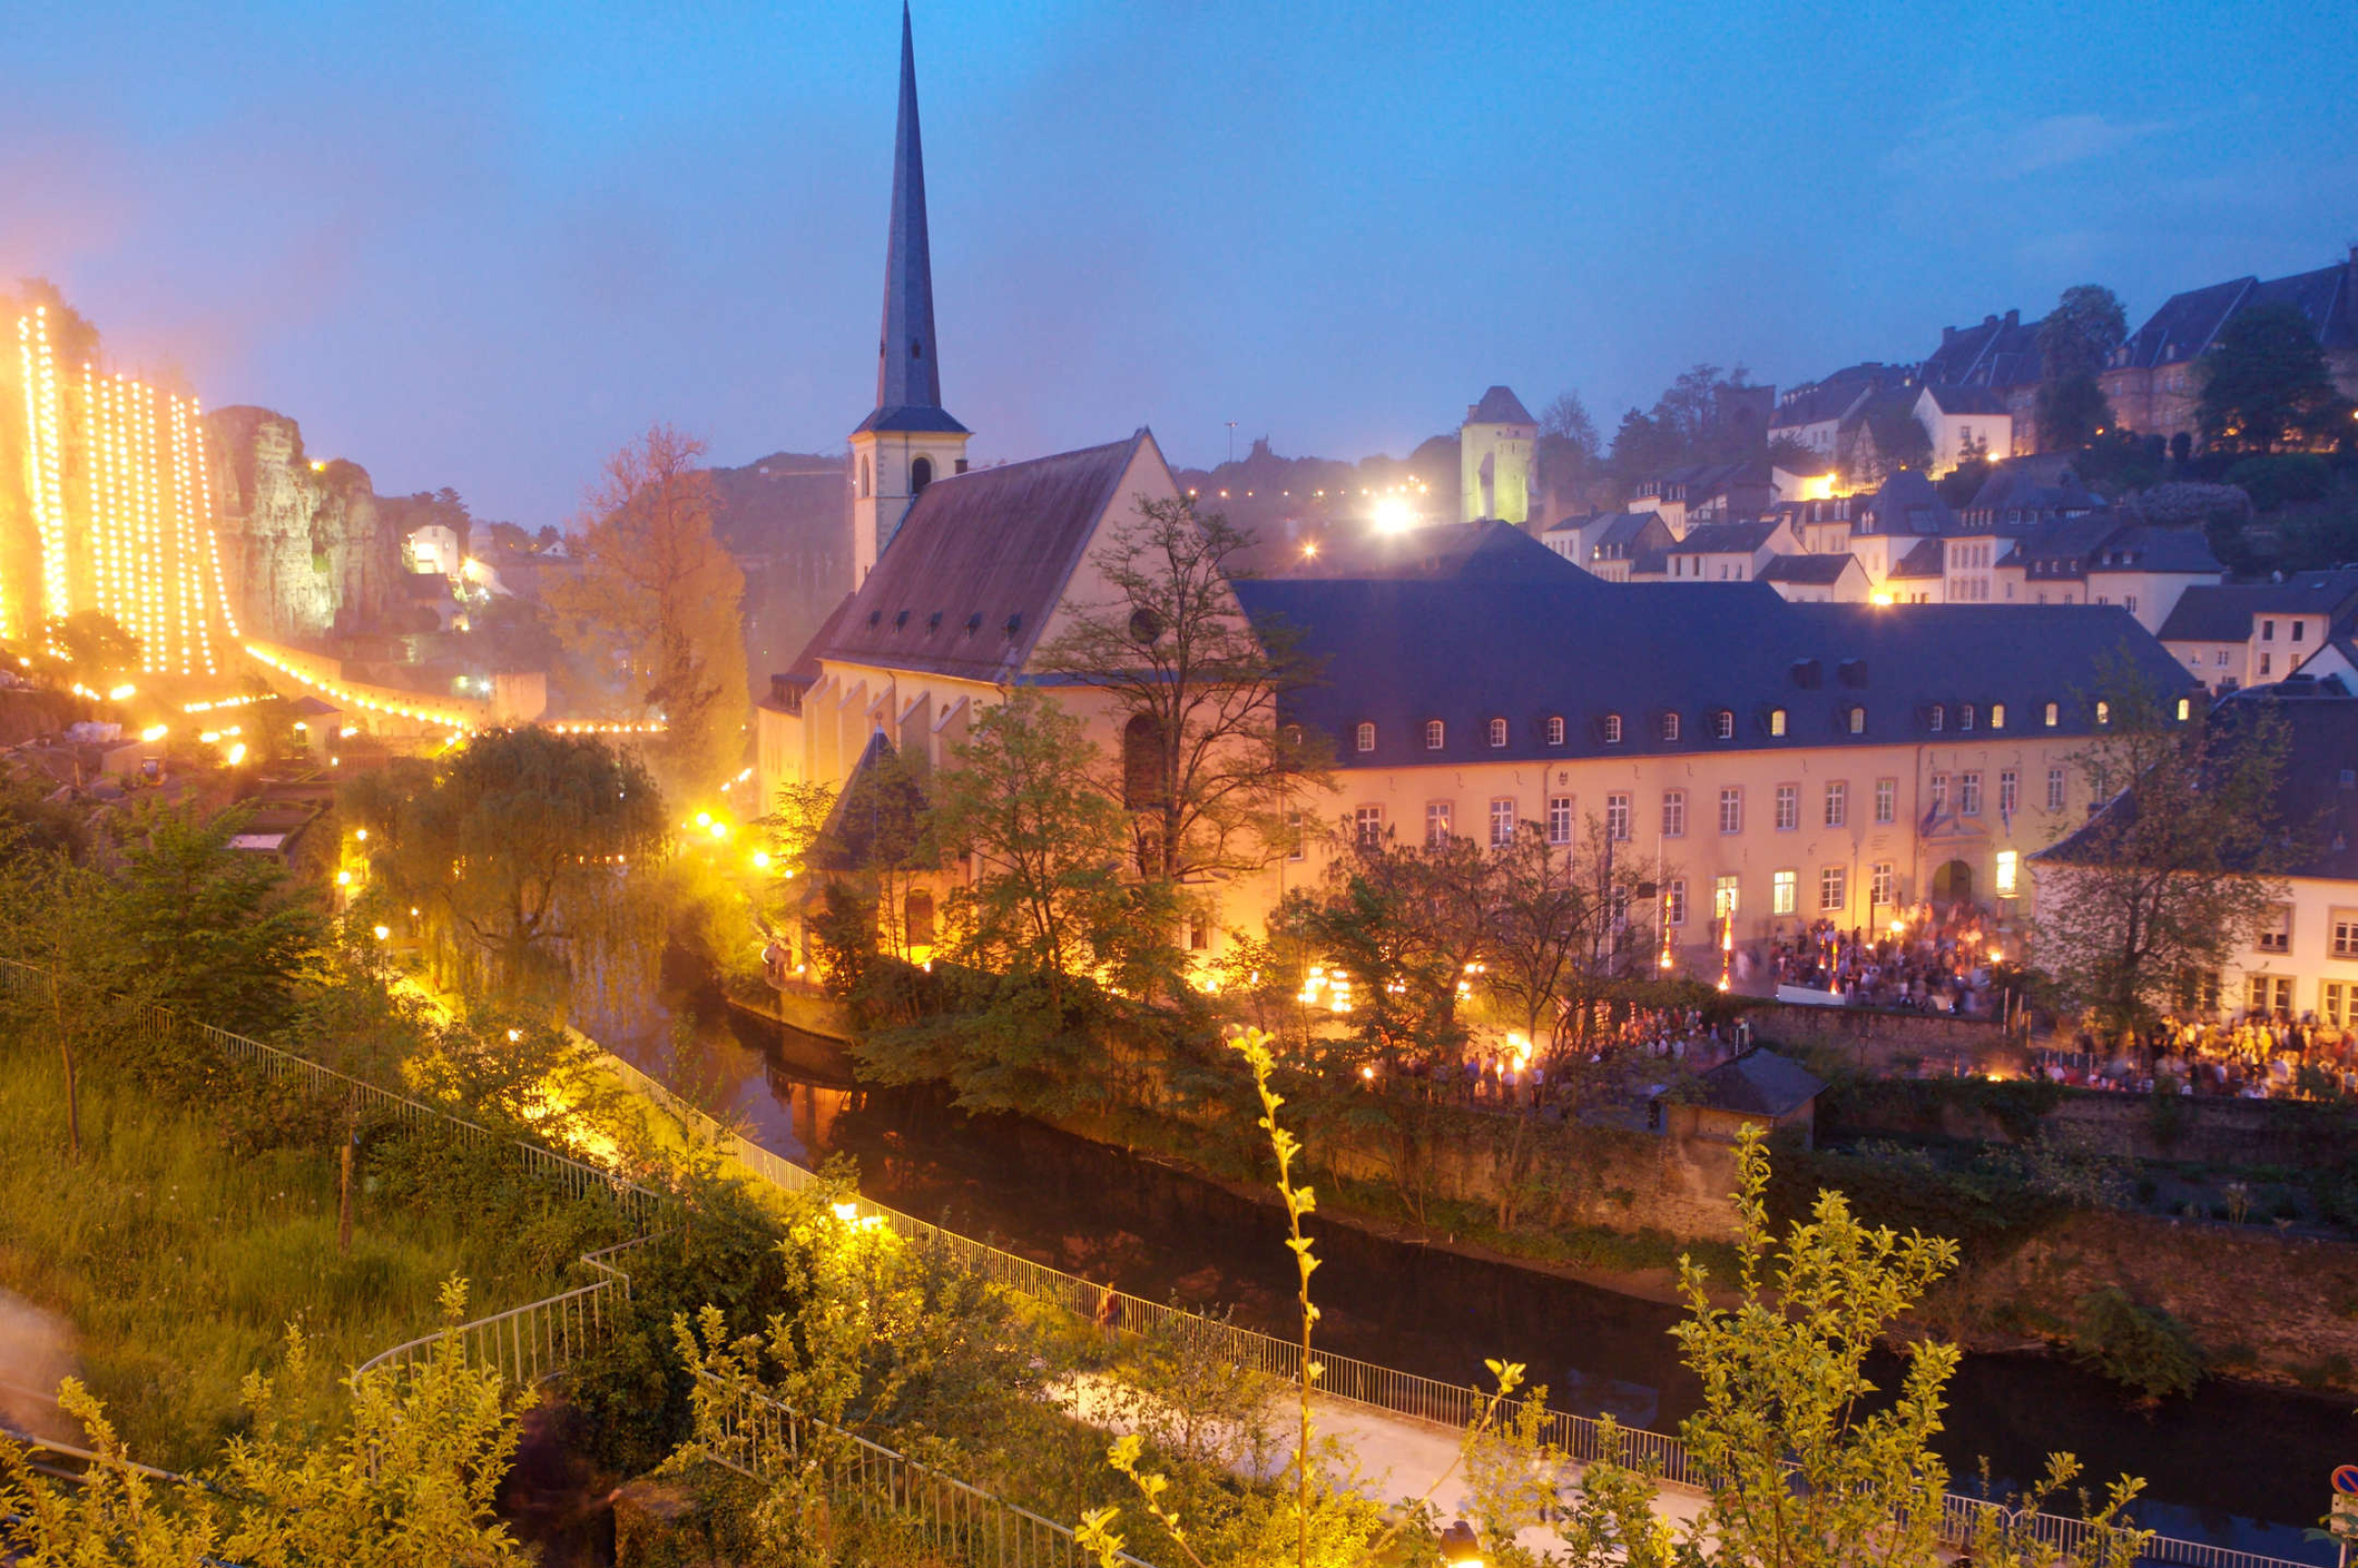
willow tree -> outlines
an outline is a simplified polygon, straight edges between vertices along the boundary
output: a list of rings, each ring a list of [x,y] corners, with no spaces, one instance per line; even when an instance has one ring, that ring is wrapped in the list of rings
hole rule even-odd
[[[661,853],[668,819],[661,796],[643,762],[598,737],[528,728],[484,732],[450,756],[354,782],[342,802],[352,825],[369,828],[370,895],[387,908],[414,908],[470,991],[499,986],[518,994],[556,998],[580,981],[616,979],[617,965],[632,949],[653,944],[659,925],[630,868]]]
[[[740,614],[744,575],[715,533],[713,486],[702,464],[702,442],[660,422],[610,458],[571,549],[581,562],[579,577],[555,584],[547,595],[565,645],[592,668],[612,672],[626,684],[627,696],[646,716],[662,720],[665,733],[649,751],[674,789],[713,789],[739,766],[750,700]]]

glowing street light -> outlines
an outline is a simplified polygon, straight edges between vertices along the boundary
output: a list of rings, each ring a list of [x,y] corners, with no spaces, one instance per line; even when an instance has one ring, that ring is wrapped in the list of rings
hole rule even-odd
[[[1413,506],[1405,497],[1388,494],[1376,499],[1370,518],[1376,532],[1383,534],[1396,534],[1414,528],[1418,520]]]

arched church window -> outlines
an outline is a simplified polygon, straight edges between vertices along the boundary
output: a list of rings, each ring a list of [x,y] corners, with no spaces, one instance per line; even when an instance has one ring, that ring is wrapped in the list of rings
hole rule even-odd
[[[933,479],[933,469],[929,458],[921,456],[914,460],[911,470],[911,492],[913,497],[922,493]]]
[[[1150,714],[1134,715],[1123,728],[1122,749],[1124,807],[1132,811],[1154,809],[1164,804],[1165,758],[1162,729]]]
[[[863,456],[860,461],[857,485],[859,496],[864,499],[870,498],[871,491],[871,475],[869,457]]]

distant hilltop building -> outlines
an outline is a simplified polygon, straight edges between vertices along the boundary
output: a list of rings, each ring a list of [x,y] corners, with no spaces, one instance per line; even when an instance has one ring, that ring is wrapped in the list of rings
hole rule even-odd
[[[1469,411],[1460,430],[1462,489],[1460,522],[1499,519],[1521,527],[1529,522],[1534,455],[1539,424],[1509,388],[1494,384]]]
[[[2310,272],[2265,281],[2250,276],[2174,295],[2117,349],[2099,380],[2120,425],[2141,434],[2194,435],[2202,381],[2195,363],[2215,346],[2225,326],[2244,309],[2264,304],[2288,305],[2300,311],[2315,332],[2336,388],[2345,396],[2358,397],[2358,245],[2353,245],[2346,260]]]

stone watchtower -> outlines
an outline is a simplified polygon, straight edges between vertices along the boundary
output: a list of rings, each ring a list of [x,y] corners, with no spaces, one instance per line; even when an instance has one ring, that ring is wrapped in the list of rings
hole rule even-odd
[[[1460,522],[1496,518],[1521,527],[1529,522],[1537,422],[1510,389],[1503,386],[1491,386],[1477,405],[1471,406],[1460,430],[1462,489]]]
[[[929,251],[912,32],[908,9],[904,4],[898,117],[875,408],[852,432],[853,560],[855,590],[891,540],[917,496],[934,479],[965,470],[970,431],[942,408],[930,278]]]

